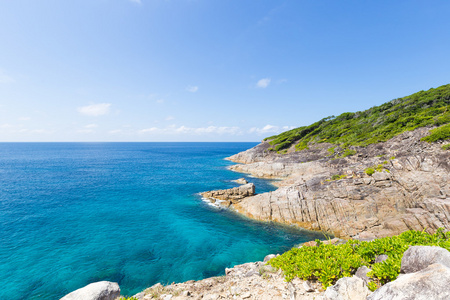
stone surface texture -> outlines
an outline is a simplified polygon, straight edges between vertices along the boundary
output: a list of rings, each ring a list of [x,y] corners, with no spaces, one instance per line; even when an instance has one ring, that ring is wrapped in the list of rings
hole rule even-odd
[[[255,262],[238,265],[226,270],[226,276],[208,278],[200,281],[190,281],[164,286],[157,284],[134,296],[139,300],[158,299],[165,299],[170,296],[172,300],[190,299],[194,300],[207,299],[239,299],[262,300],[280,300],[284,299],[301,300],[325,299],[324,294],[320,284],[316,282],[309,282],[301,280],[297,278],[288,283],[281,272],[274,269],[262,262]]]
[[[336,155],[330,157],[328,149],[336,145],[323,143],[310,146],[310,149],[296,152],[290,149],[287,154],[277,154],[267,149],[271,146],[266,141],[253,148],[227,158],[240,164],[229,167],[233,171],[248,173],[256,177],[282,179],[274,183],[280,187],[275,191],[237,199],[231,205],[232,209],[254,219],[289,224],[295,224],[308,229],[328,232],[341,237],[350,237],[363,240],[395,235],[410,229],[433,232],[440,227],[450,230],[450,151],[442,150],[439,143],[427,143],[419,140],[427,135],[430,128],[421,128],[414,131],[403,133],[386,142],[362,147],[350,147],[357,151],[356,155],[338,158],[343,151],[340,147],[335,147]],[[371,176],[365,173],[366,168],[379,166],[378,170]],[[346,175],[342,180],[332,180],[332,175]]]
[[[427,300],[439,300],[450,299],[450,269],[440,264],[433,264],[418,272],[406,274],[389,283],[386,284],[367,297],[368,300],[397,300],[404,299]]]
[[[424,269],[433,264],[438,263],[450,268],[450,252],[440,247],[432,246],[410,246],[404,254],[402,258],[401,267],[401,273],[411,273],[420,271]]]
[[[120,289],[117,283],[105,281],[98,282],[92,283],[84,287],[74,291],[59,300],[116,300],[120,295]]]
[[[336,284],[328,288],[327,289],[324,294],[326,300],[365,300],[370,293],[371,293],[363,280],[360,278],[354,276],[352,277],[345,277],[338,280]]]

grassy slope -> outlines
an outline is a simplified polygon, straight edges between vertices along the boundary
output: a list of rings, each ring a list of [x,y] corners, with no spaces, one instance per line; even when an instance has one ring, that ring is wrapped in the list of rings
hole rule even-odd
[[[265,139],[273,146],[272,150],[279,151],[295,145],[296,150],[306,149],[310,143],[319,143],[326,142],[340,145],[344,147],[353,146],[365,146],[369,144],[385,141],[403,132],[426,126],[443,126],[443,132],[438,133],[438,139],[448,139],[449,125],[445,125],[450,123],[450,83],[437,88],[433,88],[427,91],[421,91],[406,97],[396,99],[361,112],[351,113],[344,113],[336,117],[334,116],[328,117],[308,126],[299,127]]]

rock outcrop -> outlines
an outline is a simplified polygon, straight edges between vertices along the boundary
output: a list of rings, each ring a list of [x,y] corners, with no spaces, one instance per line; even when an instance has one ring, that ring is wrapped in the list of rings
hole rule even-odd
[[[401,268],[402,272],[407,274],[400,275],[396,280],[386,284],[367,297],[368,300],[414,299],[421,300],[427,300],[432,299],[439,300],[450,299],[450,268],[448,267],[450,252],[440,247],[418,246],[412,246],[404,254],[402,261]]]
[[[98,282],[92,283],[84,287],[74,291],[59,300],[116,300],[120,295],[120,289],[117,283],[105,281]]]
[[[201,193],[202,197],[206,198],[212,202],[220,201],[222,206],[228,206],[231,204],[236,204],[241,200],[247,197],[251,196],[255,194],[255,187],[253,183],[248,183],[243,185],[229,189],[219,190],[210,191]]]
[[[299,225],[304,228],[328,232],[343,237],[350,237],[363,240],[394,235],[410,229],[433,232],[440,227],[450,230],[450,151],[443,150],[439,144],[430,144],[419,140],[428,134],[429,128],[421,128],[414,131],[403,133],[384,143],[375,144],[364,147],[354,147],[356,155],[343,157],[343,150],[333,145],[324,143],[311,146],[310,149],[281,155],[267,150],[270,145],[266,142],[229,158],[233,162],[245,163],[232,166],[231,170],[248,173],[258,177],[283,179],[276,184],[281,188],[275,191],[244,198],[231,204],[233,209],[254,219]],[[330,156],[330,148],[337,152]],[[371,167],[373,172],[367,171]]]

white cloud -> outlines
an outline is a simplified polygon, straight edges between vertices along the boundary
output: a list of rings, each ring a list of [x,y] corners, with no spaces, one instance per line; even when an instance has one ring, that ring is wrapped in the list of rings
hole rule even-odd
[[[0,128],[3,129],[11,128],[14,127],[10,124],[6,123],[1,125],[0,124]]]
[[[168,116],[164,119],[167,121],[170,121],[175,119],[176,118],[172,116]]]
[[[256,86],[259,88],[267,88],[269,85],[271,81],[271,79],[269,78],[262,78],[264,79],[260,79],[257,83]]]
[[[18,120],[21,121],[28,121],[32,119],[29,117],[19,117]]]
[[[199,88],[197,87],[199,86],[189,86],[185,89],[188,91],[193,93],[197,92]]]
[[[139,131],[140,134],[146,134],[150,133],[157,134],[174,134],[203,135],[212,134],[227,135],[238,135],[243,133],[239,127],[218,126],[198,127],[188,127],[183,125],[178,127],[173,125],[167,127],[163,128],[153,127],[145,129]]]
[[[96,124],[89,124],[84,126],[86,128],[95,128],[99,126]]]
[[[156,103],[161,104],[165,103],[165,99],[160,99],[156,100]]]
[[[249,133],[256,133],[259,135],[270,133],[278,133],[285,130],[285,128],[288,128],[288,126],[281,127],[268,124],[262,128],[254,127],[249,130]]]
[[[160,129],[156,127],[150,127],[152,128],[143,129],[138,132],[140,133],[151,133],[159,131]]]
[[[12,77],[8,75],[2,70],[0,70],[0,83],[3,84],[7,84],[14,83],[15,81]]]
[[[94,104],[77,108],[78,112],[84,115],[91,116],[99,116],[108,114],[110,111],[111,104],[109,103],[100,103],[98,104]]]

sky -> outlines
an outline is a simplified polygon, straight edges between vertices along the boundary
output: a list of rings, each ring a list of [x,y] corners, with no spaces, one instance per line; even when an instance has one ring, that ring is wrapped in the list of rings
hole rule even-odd
[[[412,93],[450,83],[450,1],[380,0],[375,1],[347,0],[271,1],[211,0],[0,0],[0,142],[116,142],[204,141],[219,142],[242,141],[257,141],[289,129],[310,124],[327,116],[363,110]]]

